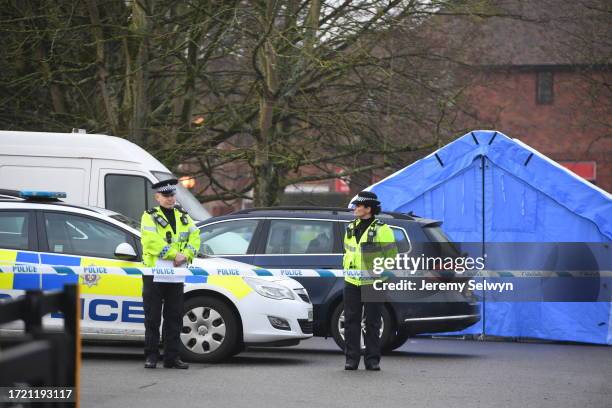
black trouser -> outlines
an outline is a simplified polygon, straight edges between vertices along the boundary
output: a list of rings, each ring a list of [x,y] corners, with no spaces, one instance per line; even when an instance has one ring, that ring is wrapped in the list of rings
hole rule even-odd
[[[347,362],[359,362],[361,351],[360,341],[361,333],[362,307],[364,308],[365,320],[365,331],[364,338],[366,346],[364,360],[367,364],[380,362],[381,350],[379,334],[381,323],[382,310],[383,304],[375,302],[361,302],[361,287],[345,282],[344,291],[344,319],[345,353]]]
[[[158,355],[159,351],[160,331],[159,332],[162,314],[162,303],[163,305],[163,323],[164,361],[171,361],[178,357],[179,353],[180,332],[182,327],[183,307],[183,283],[171,283],[153,282],[153,276],[143,276],[143,293],[142,293],[145,318],[145,346],[144,351],[146,356],[153,354]]]

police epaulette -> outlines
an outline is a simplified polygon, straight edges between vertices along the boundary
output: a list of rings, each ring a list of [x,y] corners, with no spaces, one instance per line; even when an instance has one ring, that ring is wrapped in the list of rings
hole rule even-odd
[[[174,208],[181,213],[181,215],[180,219],[183,225],[188,225],[189,222],[187,217],[188,213],[179,205],[175,205],[175,207]]]
[[[347,237],[350,239],[353,237],[356,220],[354,220],[348,224],[346,232]]]
[[[154,221],[156,223],[162,227],[163,228],[165,228],[168,224],[168,222],[162,217],[157,212],[156,208],[153,208],[146,211],[149,215],[150,214]]]
[[[377,227],[385,224],[381,221],[382,220],[376,219],[372,222],[372,224],[368,229],[368,237],[367,241],[368,243],[372,243],[375,236],[377,232]]]

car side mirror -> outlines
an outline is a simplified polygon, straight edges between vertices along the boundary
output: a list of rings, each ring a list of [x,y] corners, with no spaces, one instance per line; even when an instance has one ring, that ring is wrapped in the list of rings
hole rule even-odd
[[[115,252],[115,256],[120,259],[128,261],[133,261],[137,260],[138,257],[135,250],[134,249],[130,244],[126,243],[121,243],[116,247]]]

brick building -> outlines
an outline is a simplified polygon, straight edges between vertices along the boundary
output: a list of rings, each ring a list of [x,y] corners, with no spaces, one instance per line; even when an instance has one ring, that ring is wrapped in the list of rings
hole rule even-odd
[[[471,21],[467,24],[456,27],[457,31],[470,33],[472,45],[464,60],[473,67],[461,78],[467,83],[466,100],[471,116],[463,118],[465,128],[493,128],[521,140],[607,191],[612,191],[612,15],[603,2],[573,2],[557,0],[507,0],[498,2],[494,11],[514,17],[497,17]]]

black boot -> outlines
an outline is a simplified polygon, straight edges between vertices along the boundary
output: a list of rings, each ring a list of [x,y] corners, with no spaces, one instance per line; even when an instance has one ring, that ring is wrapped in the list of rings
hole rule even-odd
[[[164,362],[164,367],[166,368],[187,369],[189,368],[189,365],[181,360],[179,357],[178,357],[173,360],[167,361]]]
[[[365,364],[366,368],[366,370],[375,371],[380,371],[380,367],[379,362],[374,361],[374,362],[367,363]]]
[[[148,355],[145,360],[144,368],[152,369],[156,368],[158,359],[156,355],[152,354],[150,355]]]
[[[346,370],[357,370],[359,363],[359,361],[357,361],[347,360],[344,368]]]

